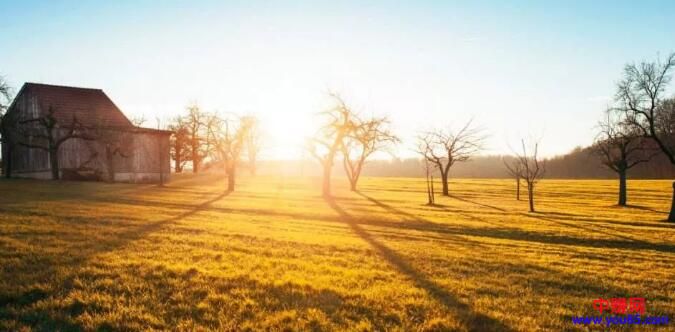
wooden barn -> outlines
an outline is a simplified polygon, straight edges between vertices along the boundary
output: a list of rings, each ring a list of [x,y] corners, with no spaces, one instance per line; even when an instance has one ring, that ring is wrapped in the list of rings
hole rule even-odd
[[[168,181],[170,174],[169,131],[138,127],[131,122],[102,90],[31,83],[25,83],[7,111],[3,125],[3,142],[2,149],[3,171],[13,177],[45,179],[97,180],[123,182],[149,182]]]

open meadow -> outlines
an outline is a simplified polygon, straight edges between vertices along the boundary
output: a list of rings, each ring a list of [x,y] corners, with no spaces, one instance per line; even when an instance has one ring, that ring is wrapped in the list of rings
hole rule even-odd
[[[312,179],[271,177],[242,178],[235,192],[226,193],[224,178],[214,175],[176,177],[168,186],[17,180],[0,180],[0,330],[260,330],[519,330],[575,330],[570,317],[596,314],[591,301],[600,297],[645,297],[647,315],[675,317],[675,224],[664,222],[670,205],[671,181],[629,180],[629,208],[616,208],[617,181],[593,180],[543,180],[536,195],[537,213],[528,213],[526,200],[516,201],[513,180],[451,180],[451,197],[437,197],[437,206],[427,206],[424,180],[407,178],[363,178],[359,192],[350,192],[342,179],[335,179],[335,199],[322,199],[318,182]]]

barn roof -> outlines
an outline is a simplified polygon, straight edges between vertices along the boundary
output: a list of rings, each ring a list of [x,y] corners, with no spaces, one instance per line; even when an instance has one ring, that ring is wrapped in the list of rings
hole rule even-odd
[[[46,112],[50,105],[54,110],[54,115],[59,123],[70,123],[74,117],[84,126],[95,126],[113,128],[122,130],[131,129],[136,132],[170,134],[172,131],[135,127],[107,95],[100,89],[53,85],[26,82],[17,95],[25,94],[35,98],[42,112]],[[11,104],[10,109],[15,106]]]
[[[42,112],[46,112],[50,106],[54,108],[54,115],[59,122],[68,123],[76,117],[80,123],[86,126],[92,126],[133,127],[133,125],[121,111],[103,91],[99,89],[84,88],[33,83],[25,83],[18,94],[27,94],[31,97],[35,97],[38,104]]]

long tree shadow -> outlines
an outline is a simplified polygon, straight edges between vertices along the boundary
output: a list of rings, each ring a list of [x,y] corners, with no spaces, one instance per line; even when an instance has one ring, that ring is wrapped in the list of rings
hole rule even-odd
[[[165,225],[173,223],[194,215],[199,212],[208,210],[211,204],[222,199],[230,194],[230,191],[225,191],[212,198],[193,207],[189,210],[172,217],[168,218],[145,224],[141,226],[133,228],[125,232],[121,233],[118,237],[124,239],[124,242],[127,242],[142,238],[149,233],[156,231]]]
[[[496,210],[502,212],[506,212],[506,210],[502,208],[496,206],[478,202],[464,198],[460,197],[456,195],[449,195],[449,197],[465,202],[481,206],[487,208]]]
[[[629,204],[623,207],[618,205],[614,205],[613,207],[618,208],[627,208],[641,210],[653,212],[658,213],[666,214],[669,212],[667,211],[663,211],[654,209],[649,207]]]
[[[357,194],[384,210],[390,213],[403,217],[407,223],[401,224],[399,228],[428,232],[429,231],[437,231],[447,236],[452,235],[452,232],[444,232],[446,228],[442,225],[423,218],[419,215],[415,215],[379,201],[365,194],[360,191],[356,191]],[[465,243],[470,243],[476,247],[481,247],[481,244],[456,234],[455,237],[459,237],[458,239]],[[392,227],[392,223],[378,221],[370,224],[377,226]],[[434,207],[439,207],[439,205],[431,205]]]
[[[588,232],[602,234],[611,237],[615,237],[628,240],[632,247],[636,247],[641,248],[654,250],[671,253],[675,252],[675,246],[667,244],[658,244],[638,239],[616,232],[616,229],[611,229],[615,232],[608,232],[597,227],[589,227],[581,225],[578,223],[571,223],[542,216],[547,213],[536,212],[538,213],[522,213],[520,214],[529,217],[572,228],[580,228]]]
[[[588,227],[575,223],[570,223],[542,216],[548,214],[545,212],[537,212],[535,213],[517,213],[525,217],[533,218],[572,228],[580,228],[587,231],[601,234],[612,237],[616,237],[627,240],[638,245],[636,247],[643,249],[648,249],[671,253],[675,251],[675,246],[664,244],[657,244],[627,236],[616,232],[615,228],[611,230],[615,231],[611,233],[596,227]],[[451,195],[450,197],[473,204],[501,211],[507,212],[507,210],[494,206],[481,203]],[[565,215],[567,214],[551,212],[552,215],[560,214]],[[618,243],[618,242],[611,240],[607,243]]]
[[[457,312],[458,318],[469,330],[486,331],[511,331],[512,329],[499,320],[475,311],[467,304],[461,301],[455,296],[419,272],[409,263],[402,257],[394,251],[374,238],[365,230],[360,225],[357,221],[331,198],[325,198],[326,203],[341,217],[359,237],[369,244],[390,264],[413,281],[417,287],[422,288],[435,299],[448,309]]]
[[[453,209],[448,211],[456,213],[466,218],[499,227],[493,228],[478,229],[469,227],[460,228],[451,228],[446,225],[431,223],[421,218],[386,204],[358,191],[358,194],[385,210],[390,212],[400,214],[417,222],[413,224],[407,224],[400,226],[407,228],[417,228],[427,225],[431,226],[425,230],[442,233],[508,239],[513,240],[530,241],[549,244],[576,245],[599,248],[629,249],[639,250],[646,249],[669,253],[675,252],[675,245],[653,243],[618,234],[553,219],[541,216],[542,213],[529,214],[525,213],[515,213],[520,215],[541,220],[568,227],[572,229],[580,228],[590,232],[597,232],[612,237],[616,237],[626,240],[580,238],[558,234],[548,234],[537,232],[533,232],[511,227],[506,228],[489,220]],[[439,209],[448,209],[442,205],[433,205]],[[372,225],[381,225],[383,221],[374,221]]]

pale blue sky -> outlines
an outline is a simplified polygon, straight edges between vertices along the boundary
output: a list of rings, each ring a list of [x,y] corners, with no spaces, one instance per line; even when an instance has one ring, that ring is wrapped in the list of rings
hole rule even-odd
[[[400,156],[410,155],[416,131],[438,126],[455,126],[472,117],[491,133],[488,153],[502,153],[521,136],[543,136],[542,148],[547,155],[564,153],[579,145],[588,145],[594,137],[593,128],[612,95],[624,64],[675,51],[675,25],[672,20],[674,1],[507,1],[407,1],[333,1],[322,3],[315,1],[147,1],[143,2],[109,1],[0,1],[0,71],[17,89],[24,81],[102,88],[129,117],[166,118],[179,113],[189,101],[197,101],[208,110],[255,113],[262,118],[269,133],[268,157],[300,158],[303,138],[311,133],[313,114],[326,106],[325,90],[335,89],[366,114],[389,114],[405,143],[399,148]]]

